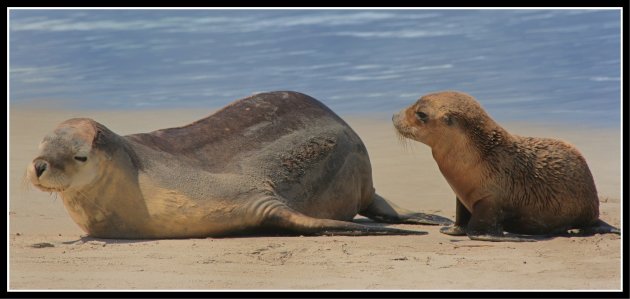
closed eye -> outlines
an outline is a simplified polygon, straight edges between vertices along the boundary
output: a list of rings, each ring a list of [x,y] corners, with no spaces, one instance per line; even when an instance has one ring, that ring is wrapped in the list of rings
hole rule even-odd
[[[424,123],[426,123],[428,119],[428,115],[422,112],[419,111],[415,113],[417,119],[423,122]]]
[[[87,157],[79,156],[75,156],[74,159],[78,161],[85,162],[87,161]]]

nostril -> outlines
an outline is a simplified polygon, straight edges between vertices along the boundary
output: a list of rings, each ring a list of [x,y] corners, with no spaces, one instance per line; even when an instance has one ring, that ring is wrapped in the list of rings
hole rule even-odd
[[[36,161],[34,164],[35,172],[36,170],[37,177],[40,177],[42,174],[47,168],[47,163],[43,161]]]
[[[398,120],[398,116],[399,114],[398,113],[394,113],[392,116],[392,121],[395,122],[396,122],[397,118]]]

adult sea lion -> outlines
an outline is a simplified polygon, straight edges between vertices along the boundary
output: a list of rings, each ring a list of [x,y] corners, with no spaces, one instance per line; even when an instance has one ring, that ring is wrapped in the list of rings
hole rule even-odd
[[[28,167],[27,175],[31,182],[41,190],[59,193],[72,219],[91,236],[105,238],[172,238],[226,236],[266,229],[301,234],[340,235],[425,234],[421,232],[382,227],[373,227],[350,222],[357,213],[378,221],[394,223],[435,224],[447,223],[448,219],[438,216],[411,212],[397,207],[376,194],[372,184],[371,167],[366,148],[353,130],[340,118],[320,102],[302,93],[285,91],[262,93],[236,101],[212,115],[185,126],[126,136],[117,135],[98,122],[85,118],[71,119],[62,123],[41,142],[39,154]]]
[[[599,219],[599,203],[596,188],[590,171],[585,160],[575,147],[560,140],[544,138],[523,137],[511,134],[494,122],[473,97],[462,92],[444,91],[425,95],[412,105],[393,116],[393,123],[400,135],[428,145],[439,168],[456,195],[456,220],[454,226],[442,228],[443,233],[451,235],[466,235],[475,240],[502,241],[530,241],[535,239],[522,236],[504,234],[504,230],[511,233],[537,235],[565,233],[570,229],[579,229],[584,233],[620,233],[619,229],[613,227]]]

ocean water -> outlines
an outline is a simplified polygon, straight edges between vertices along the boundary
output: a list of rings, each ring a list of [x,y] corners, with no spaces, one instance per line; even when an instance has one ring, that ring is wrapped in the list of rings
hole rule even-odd
[[[11,10],[9,23],[10,103],[14,105],[45,102],[58,108],[79,109],[219,108],[234,100],[258,92],[276,90],[293,90],[312,95],[341,115],[368,113],[385,117],[409,105],[423,94],[441,90],[460,90],[474,95],[496,120],[556,121],[601,126],[619,126],[621,97],[620,34],[621,10],[432,10],[277,10]]]

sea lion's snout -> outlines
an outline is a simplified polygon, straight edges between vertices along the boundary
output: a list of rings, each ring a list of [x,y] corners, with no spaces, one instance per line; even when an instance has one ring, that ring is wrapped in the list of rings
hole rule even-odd
[[[393,124],[398,134],[403,137],[412,139],[416,140],[415,135],[413,131],[415,131],[414,127],[408,124],[407,120],[405,119],[406,111],[408,109],[403,109],[402,111],[393,114],[392,119]]]
[[[62,179],[58,177],[58,170],[54,169],[50,162],[41,156],[34,159],[27,168],[27,177],[34,186],[41,190],[49,192],[54,191],[60,191],[64,189],[65,185]]]
[[[39,178],[48,167],[48,162],[44,160],[40,159],[37,159],[32,163],[37,177]]]
[[[413,104],[401,110],[393,115],[392,120],[396,129],[398,134],[403,137],[423,143],[432,147],[434,140],[441,138],[443,134],[441,131],[443,126],[435,119],[442,117],[442,114],[437,107],[432,101],[428,101],[423,97]],[[439,131],[441,133],[435,133]]]
[[[400,131],[401,120],[400,119],[400,112],[396,113],[394,113],[392,117],[392,122],[396,129]]]

